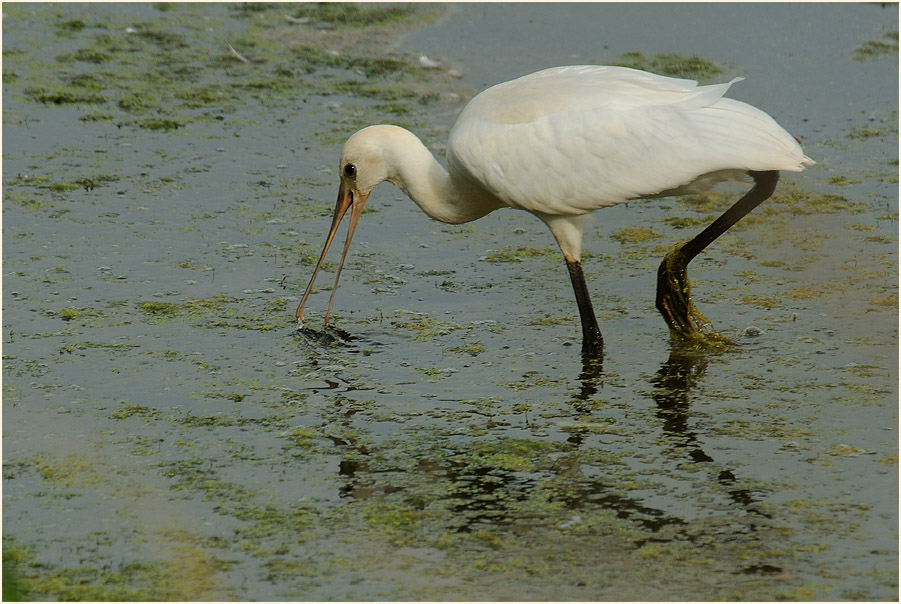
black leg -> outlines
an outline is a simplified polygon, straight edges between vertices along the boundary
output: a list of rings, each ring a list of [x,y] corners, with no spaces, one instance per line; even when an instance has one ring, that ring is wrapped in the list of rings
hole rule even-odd
[[[779,175],[778,171],[748,171],[755,183],[751,190],[691,241],[675,247],[663,260],[658,271],[656,305],[674,336],[689,336],[711,325],[695,307],[691,300],[686,268],[693,258],[757,206],[771,196],[775,188]]]
[[[580,261],[571,261],[567,258],[566,260],[580,314],[583,335],[582,350],[582,356],[596,358],[603,356],[603,340],[593,309],[586,281],[582,269]]]

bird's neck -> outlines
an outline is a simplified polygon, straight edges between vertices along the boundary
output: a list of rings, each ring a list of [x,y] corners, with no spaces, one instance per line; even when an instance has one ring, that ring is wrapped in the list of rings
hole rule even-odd
[[[460,224],[477,219],[500,207],[501,203],[478,187],[453,179],[416,136],[406,130],[400,137],[393,137],[394,148],[392,167],[388,180],[394,184],[410,197],[427,215],[436,220],[452,224]]]

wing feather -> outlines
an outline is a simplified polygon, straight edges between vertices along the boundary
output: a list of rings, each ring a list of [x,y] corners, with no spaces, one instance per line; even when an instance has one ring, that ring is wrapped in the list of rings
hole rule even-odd
[[[695,81],[664,77],[625,68],[578,66],[547,70],[490,88],[477,96],[465,107],[451,133],[448,146],[448,169],[475,182],[512,207],[552,214],[580,214],[633,199],[680,191],[698,183],[708,184],[752,170],[799,170],[812,163],[795,140],[764,111],[722,96],[737,79],[721,84],[699,87]]]

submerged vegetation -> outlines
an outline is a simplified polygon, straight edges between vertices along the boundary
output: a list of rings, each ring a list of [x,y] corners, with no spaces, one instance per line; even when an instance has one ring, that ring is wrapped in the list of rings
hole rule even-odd
[[[543,249],[538,249],[522,246],[508,246],[502,249],[490,251],[487,255],[482,258],[485,262],[521,262],[527,259],[539,257],[552,258],[556,260],[559,255],[558,251],[549,248]]]
[[[560,253],[549,234],[509,211],[468,227],[431,224],[387,186],[374,195],[347,263],[332,328],[319,330],[332,282],[314,291],[316,325],[297,332],[293,315],[334,210],[334,153],[351,129],[386,119],[420,125],[427,139],[470,91],[443,67],[429,67],[390,44],[397,32],[433,20],[441,7],[417,5],[281,4],[12,5],[4,5],[4,133],[17,142],[4,153],[4,441],[4,600],[120,600],[623,599],[886,599],[898,590],[891,533],[876,532],[886,511],[870,499],[897,471],[897,442],[888,427],[895,416],[896,333],[881,326],[897,319],[897,202],[887,180],[897,176],[896,129],[888,120],[843,123],[842,142],[892,153],[866,164],[821,162],[823,172],[783,178],[775,195],[693,264],[696,301],[737,346],[713,351],[670,340],[653,306],[653,273],[669,246],[694,234],[736,200],[737,189],[633,204],[599,214],[582,254],[610,353],[603,366],[578,358],[579,321]],[[626,53],[623,63],[681,77],[718,77],[727,67],[696,57]]]
[[[728,67],[695,55],[687,56],[672,53],[664,54],[657,54],[650,57],[641,52],[636,51],[622,54],[617,59],[609,64],[647,71],[666,76],[697,80],[702,83],[710,81],[724,73]]]
[[[356,28],[397,23],[409,23],[417,19],[421,19],[421,12],[413,5],[393,5],[342,3],[317,3],[301,4],[294,13],[295,19],[308,19],[314,27],[321,27],[326,24],[338,27]]]
[[[863,61],[876,58],[883,55],[893,54],[897,56],[899,49],[899,31],[894,31],[886,34],[880,39],[867,41],[854,51],[853,58],[858,61]]]
[[[298,103],[299,96],[340,94],[384,100],[388,113],[410,117],[422,112],[422,98],[435,99],[434,83],[441,79],[445,88],[456,83],[445,71],[421,67],[411,55],[373,56],[374,45],[360,45],[355,42],[385,35],[385,28],[409,27],[435,18],[438,9],[424,5],[380,6],[312,3],[295,8],[294,25],[286,21],[284,5],[235,5],[230,12],[253,21],[253,26],[227,38],[204,31],[195,8],[183,5],[157,5],[163,21],[139,23],[108,21],[72,19],[61,14],[55,19],[58,33],[80,46],[77,50],[55,56],[55,64],[5,50],[4,76],[13,74],[28,98],[40,103],[84,107],[83,121],[116,121],[116,125],[168,131],[193,123],[223,120],[252,99],[265,104]],[[338,28],[344,33],[331,39],[328,28]]]

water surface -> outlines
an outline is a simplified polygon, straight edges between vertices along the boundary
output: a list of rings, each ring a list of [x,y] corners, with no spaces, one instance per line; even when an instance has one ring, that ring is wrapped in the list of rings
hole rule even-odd
[[[4,560],[14,560],[28,595],[38,599],[726,599],[865,600],[897,598],[897,368],[898,102],[897,5],[472,4],[394,13],[305,14],[285,5],[4,5],[4,9],[3,306]],[[818,166],[783,179],[775,196],[692,264],[696,301],[717,327],[739,344],[732,352],[699,354],[674,347],[653,305],[656,264],[671,244],[690,237],[739,194],[742,187],[724,187],[725,196],[633,203],[599,212],[586,237],[584,264],[608,351],[602,366],[581,364],[577,313],[564,264],[541,222],[522,212],[498,212],[468,226],[433,223],[389,184],[376,189],[360,224],[336,300],[335,330],[321,331],[330,273],[308,305],[309,333],[295,334],[292,314],[324,238],[337,185],[334,165],[343,139],[363,124],[394,121],[415,130],[438,154],[461,101],[485,86],[555,64],[616,62],[635,52],[699,57],[722,67],[715,81],[746,77],[728,93],[768,111],[802,142]],[[419,66],[419,54],[442,63],[436,70]]]

